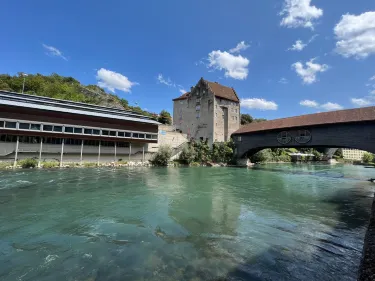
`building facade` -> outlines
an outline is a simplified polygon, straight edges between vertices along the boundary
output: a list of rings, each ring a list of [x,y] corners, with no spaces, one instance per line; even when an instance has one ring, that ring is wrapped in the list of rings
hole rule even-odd
[[[366,151],[355,149],[348,149],[344,148],[343,150],[342,148],[343,158],[345,159],[357,161],[362,161],[363,156]]]
[[[186,93],[179,97],[173,100],[174,104],[173,113],[173,124],[178,130],[187,135],[189,139],[198,140],[207,140],[210,145],[215,142],[223,142],[229,140],[232,133],[239,129],[240,125],[240,106],[239,99],[234,89],[229,87],[224,86],[216,82],[211,82],[201,78],[195,86],[191,88],[190,92]]]
[[[150,146],[158,143],[158,122],[147,117],[124,110],[49,98],[9,92],[0,91],[0,161],[12,161],[27,158],[34,158],[44,161],[56,160],[60,162],[100,162],[117,161],[121,159],[125,161],[132,160],[145,160],[145,155],[148,151]]]

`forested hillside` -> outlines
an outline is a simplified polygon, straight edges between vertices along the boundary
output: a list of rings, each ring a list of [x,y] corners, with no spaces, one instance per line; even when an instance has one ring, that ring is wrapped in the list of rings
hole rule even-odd
[[[148,112],[143,110],[138,106],[129,106],[127,99],[119,98],[117,95],[106,93],[104,89],[96,85],[83,85],[78,81],[72,77],[66,77],[53,73],[52,75],[46,76],[39,74],[34,75],[30,74],[25,78],[25,84],[24,93],[29,94],[74,101],[124,109],[129,110],[157,119],[157,114]],[[0,74],[0,90],[6,90],[21,93],[23,85],[24,78],[19,72],[19,75],[13,76],[5,74]]]

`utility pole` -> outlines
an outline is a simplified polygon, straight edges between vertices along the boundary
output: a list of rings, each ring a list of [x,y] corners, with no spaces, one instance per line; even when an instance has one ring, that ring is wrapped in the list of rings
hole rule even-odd
[[[28,75],[25,73],[20,74],[24,77],[23,81],[22,94],[24,93],[25,81],[25,80]]]

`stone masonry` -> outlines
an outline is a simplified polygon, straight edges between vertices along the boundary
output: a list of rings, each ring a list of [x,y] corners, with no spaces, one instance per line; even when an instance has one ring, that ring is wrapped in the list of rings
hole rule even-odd
[[[228,141],[233,133],[240,127],[240,106],[238,97],[234,89],[221,85],[216,82],[210,82],[201,78],[195,87],[192,87],[190,92],[183,95],[178,98],[174,99],[173,122],[174,126],[183,133],[188,135],[188,139],[193,139],[197,141],[202,140],[207,140],[210,145],[215,142],[221,142]]]

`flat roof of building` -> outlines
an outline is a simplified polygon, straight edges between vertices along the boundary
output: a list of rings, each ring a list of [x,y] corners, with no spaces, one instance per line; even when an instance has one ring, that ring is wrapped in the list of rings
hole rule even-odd
[[[153,124],[160,124],[160,123],[146,116],[138,114],[128,111],[115,108],[106,107],[84,103],[70,101],[39,96],[11,92],[0,90],[0,105],[4,105],[43,110],[67,113],[114,119],[116,119]]]

